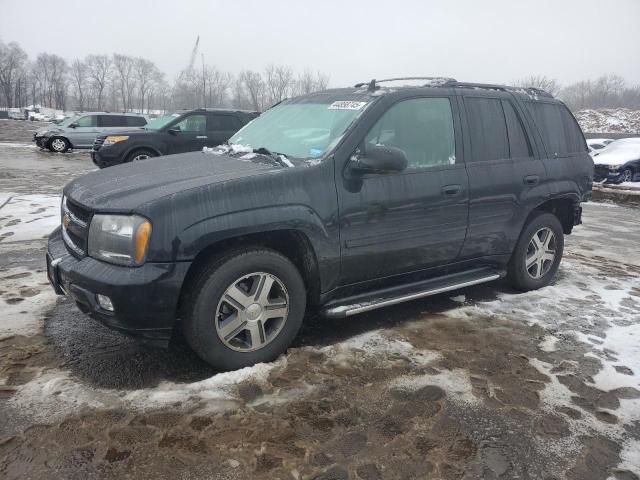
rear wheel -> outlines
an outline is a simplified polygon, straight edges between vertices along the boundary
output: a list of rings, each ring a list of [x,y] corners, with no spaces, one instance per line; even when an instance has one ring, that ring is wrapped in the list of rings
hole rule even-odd
[[[63,153],[67,151],[70,147],[70,143],[66,138],[60,137],[53,137],[49,142],[48,147],[52,152]]]
[[[564,237],[562,226],[556,215],[541,212],[533,218],[525,227],[516,246],[509,264],[508,279],[514,287],[524,291],[536,289],[549,285],[557,273],[563,253]]]
[[[253,248],[232,252],[214,260],[202,270],[191,286],[191,291],[184,297],[182,318],[184,334],[190,346],[201,358],[214,367],[223,370],[238,369],[261,362],[271,361],[284,352],[300,328],[306,307],[306,292],[303,280],[297,269],[286,257],[272,250],[260,248]]]
[[[127,157],[126,162],[131,162],[135,161],[144,160],[157,156],[153,151],[145,149],[141,150],[137,150],[130,153]]]

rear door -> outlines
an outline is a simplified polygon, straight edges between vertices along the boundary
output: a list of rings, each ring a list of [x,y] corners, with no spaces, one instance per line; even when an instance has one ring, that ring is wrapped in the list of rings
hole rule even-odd
[[[211,147],[219,145],[227,141],[242,126],[240,121],[234,114],[226,114],[214,112],[210,112],[208,116],[207,135],[208,133],[207,146]]]
[[[511,95],[491,92],[477,92],[474,96],[461,95],[459,99],[464,116],[465,128],[465,157],[469,180],[469,224],[467,236],[461,254],[461,259],[510,253],[518,238],[523,224],[530,210],[543,201],[547,193],[544,164],[536,155],[531,137],[531,128],[523,120],[522,113]]]
[[[127,116],[123,115],[98,115],[98,125],[100,133],[109,133],[111,132],[116,133],[128,129],[127,124]]]
[[[168,146],[169,154],[181,153],[201,150],[208,145],[207,116],[205,113],[192,113],[186,115],[177,123],[172,126],[170,130],[174,130],[176,134],[169,134],[168,141]]]
[[[404,151],[408,160],[408,168],[402,172],[364,175],[353,181],[337,182],[340,216],[340,234],[342,245],[341,281],[343,285],[421,270],[428,267],[453,262],[457,257],[464,240],[467,226],[468,196],[467,176],[461,157],[460,133],[455,103],[447,96],[424,97],[401,99],[390,106],[378,119],[363,139],[359,150],[366,150],[368,144],[395,147]]]

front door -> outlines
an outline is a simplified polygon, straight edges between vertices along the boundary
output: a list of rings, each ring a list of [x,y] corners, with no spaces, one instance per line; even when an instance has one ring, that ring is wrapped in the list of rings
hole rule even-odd
[[[92,147],[96,137],[98,134],[98,115],[86,115],[79,118],[73,122],[74,128],[69,127],[68,132],[69,130],[68,136],[74,148],[87,148]]]
[[[203,113],[190,114],[171,127],[173,131],[172,136],[169,141],[169,153],[171,154],[202,150],[202,148],[208,145],[207,116]]]
[[[359,150],[366,151],[367,145],[382,145],[399,148],[405,152],[408,162],[407,169],[398,173],[367,174],[338,186],[342,261],[341,278],[343,285],[411,272],[454,261],[457,257],[466,235],[468,207],[468,183],[466,171],[458,153],[461,149],[456,105],[447,97],[421,97],[401,100],[391,106],[383,113],[363,140]]]

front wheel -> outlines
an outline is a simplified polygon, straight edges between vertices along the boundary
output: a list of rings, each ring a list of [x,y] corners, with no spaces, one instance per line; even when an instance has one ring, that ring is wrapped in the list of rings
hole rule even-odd
[[[621,179],[621,183],[630,182],[632,182],[634,177],[633,171],[630,168],[626,168],[622,173]]]
[[[69,141],[65,138],[61,137],[55,137],[50,140],[48,146],[50,151],[58,153],[63,153],[67,151],[70,147]]]
[[[156,156],[156,154],[150,150],[149,150],[143,149],[145,150],[137,150],[130,153],[127,157],[126,162],[132,162],[136,161],[145,160]]]
[[[537,289],[549,285],[558,271],[563,252],[564,242],[564,236],[562,226],[556,215],[541,212],[526,225],[519,239],[509,264],[508,273],[508,279],[515,288],[524,291]]]
[[[286,350],[300,328],[306,307],[306,292],[303,280],[297,268],[284,256],[270,249],[252,248],[232,252],[213,261],[198,274],[183,302],[183,330],[188,343],[201,358],[215,368],[223,370],[232,370],[263,362],[271,361]]]

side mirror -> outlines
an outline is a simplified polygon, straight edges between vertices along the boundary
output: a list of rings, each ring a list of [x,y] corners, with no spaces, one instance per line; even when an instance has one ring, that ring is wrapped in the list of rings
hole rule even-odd
[[[178,135],[180,132],[181,131],[179,127],[173,127],[169,129],[168,128],[167,132],[172,135]]]
[[[408,162],[405,154],[403,150],[394,147],[390,147],[379,145],[367,146],[363,154],[351,158],[350,166],[351,170],[361,173],[381,173],[398,172],[406,169]]]
[[[69,126],[69,128],[75,128],[73,129],[77,128],[78,124],[77,126],[77,123],[73,122],[75,123],[71,123]]]

